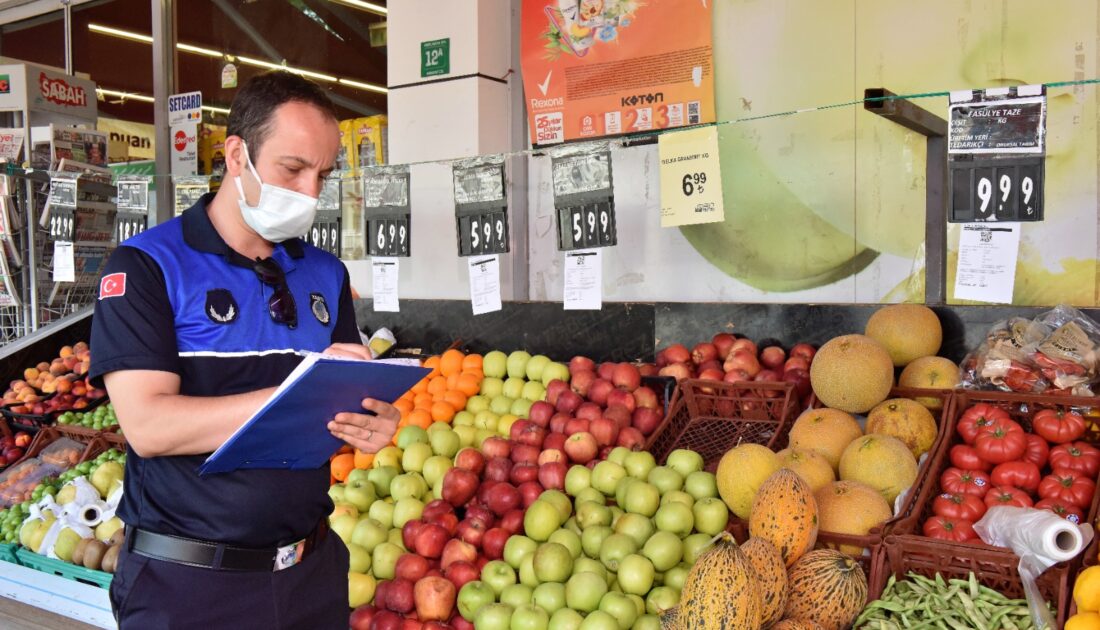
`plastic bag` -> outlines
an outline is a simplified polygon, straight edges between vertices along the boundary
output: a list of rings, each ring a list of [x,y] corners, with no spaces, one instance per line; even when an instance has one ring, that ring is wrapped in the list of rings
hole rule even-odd
[[[1079,525],[1063,519],[1048,511],[1031,508],[1005,507],[992,507],[973,527],[985,544],[1009,548],[1020,557],[1019,571],[1033,620],[1037,628],[1055,628],[1054,620],[1044,598],[1038,590],[1037,579],[1046,570],[1059,562],[1070,561],[1082,552],[1092,541],[1094,534],[1092,527],[1088,523]]]
[[[996,323],[988,332],[984,341],[966,356],[961,365],[961,386],[971,389],[988,389],[992,388],[1021,393],[1042,393],[1050,387],[1050,383],[1030,358],[1029,349],[1046,337],[1051,330],[1044,325],[1024,318],[1013,318]]]
[[[1066,305],[1061,305],[1037,317],[1036,322],[1051,331],[1042,339],[1026,347],[1030,361],[1037,366],[1043,375],[1057,389],[1070,391],[1078,395],[1092,395],[1090,385],[1097,380],[1100,355],[1100,326],[1077,309]]]

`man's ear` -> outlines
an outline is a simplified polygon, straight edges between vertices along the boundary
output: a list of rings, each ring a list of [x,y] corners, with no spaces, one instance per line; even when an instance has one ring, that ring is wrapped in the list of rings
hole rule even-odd
[[[232,134],[225,139],[225,165],[227,174],[232,177],[240,176],[243,171],[247,170],[247,164],[245,148],[245,144],[242,138]]]

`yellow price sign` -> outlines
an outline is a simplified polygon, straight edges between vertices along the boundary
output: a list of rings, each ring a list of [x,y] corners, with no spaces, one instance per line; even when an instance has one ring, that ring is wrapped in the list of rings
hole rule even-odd
[[[660,163],[661,205],[661,227],[674,227],[724,221],[724,212],[717,128],[711,126],[660,135],[658,139],[658,150]]]

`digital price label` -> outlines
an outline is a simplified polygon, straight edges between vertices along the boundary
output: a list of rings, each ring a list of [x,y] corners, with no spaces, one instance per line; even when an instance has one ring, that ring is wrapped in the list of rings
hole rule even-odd
[[[411,228],[409,196],[409,175],[407,167],[374,167],[364,169],[364,199],[367,228],[367,249],[371,256],[409,257],[411,250]]]
[[[510,246],[507,202],[504,190],[504,168],[502,158],[495,157],[486,159],[456,164],[453,169],[456,228],[459,255],[463,257],[479,255],[508,253]]]
[[[552,157],[552,168],[557,220],[558,248],[563,251],[613,246],[617,244],[617,232],[612,180],[611,154],[609,150],[581,151]]]

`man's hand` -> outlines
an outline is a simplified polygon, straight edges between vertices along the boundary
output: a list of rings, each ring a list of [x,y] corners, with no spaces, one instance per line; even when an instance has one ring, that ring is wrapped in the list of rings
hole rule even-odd
[[[323,353],[329,355],[347,358],[365,360],[370,360],[373,358],[368,347],[362,344],[342,343],[335,343],[328,347]]]
[[[390,444],[400,419],[400,412],[391,404],[369,398],[362,401],[363,408],[376,414],[370,415],[346,412],[337,414],[327,427],[333,435],[365,453],[374,453]]]

